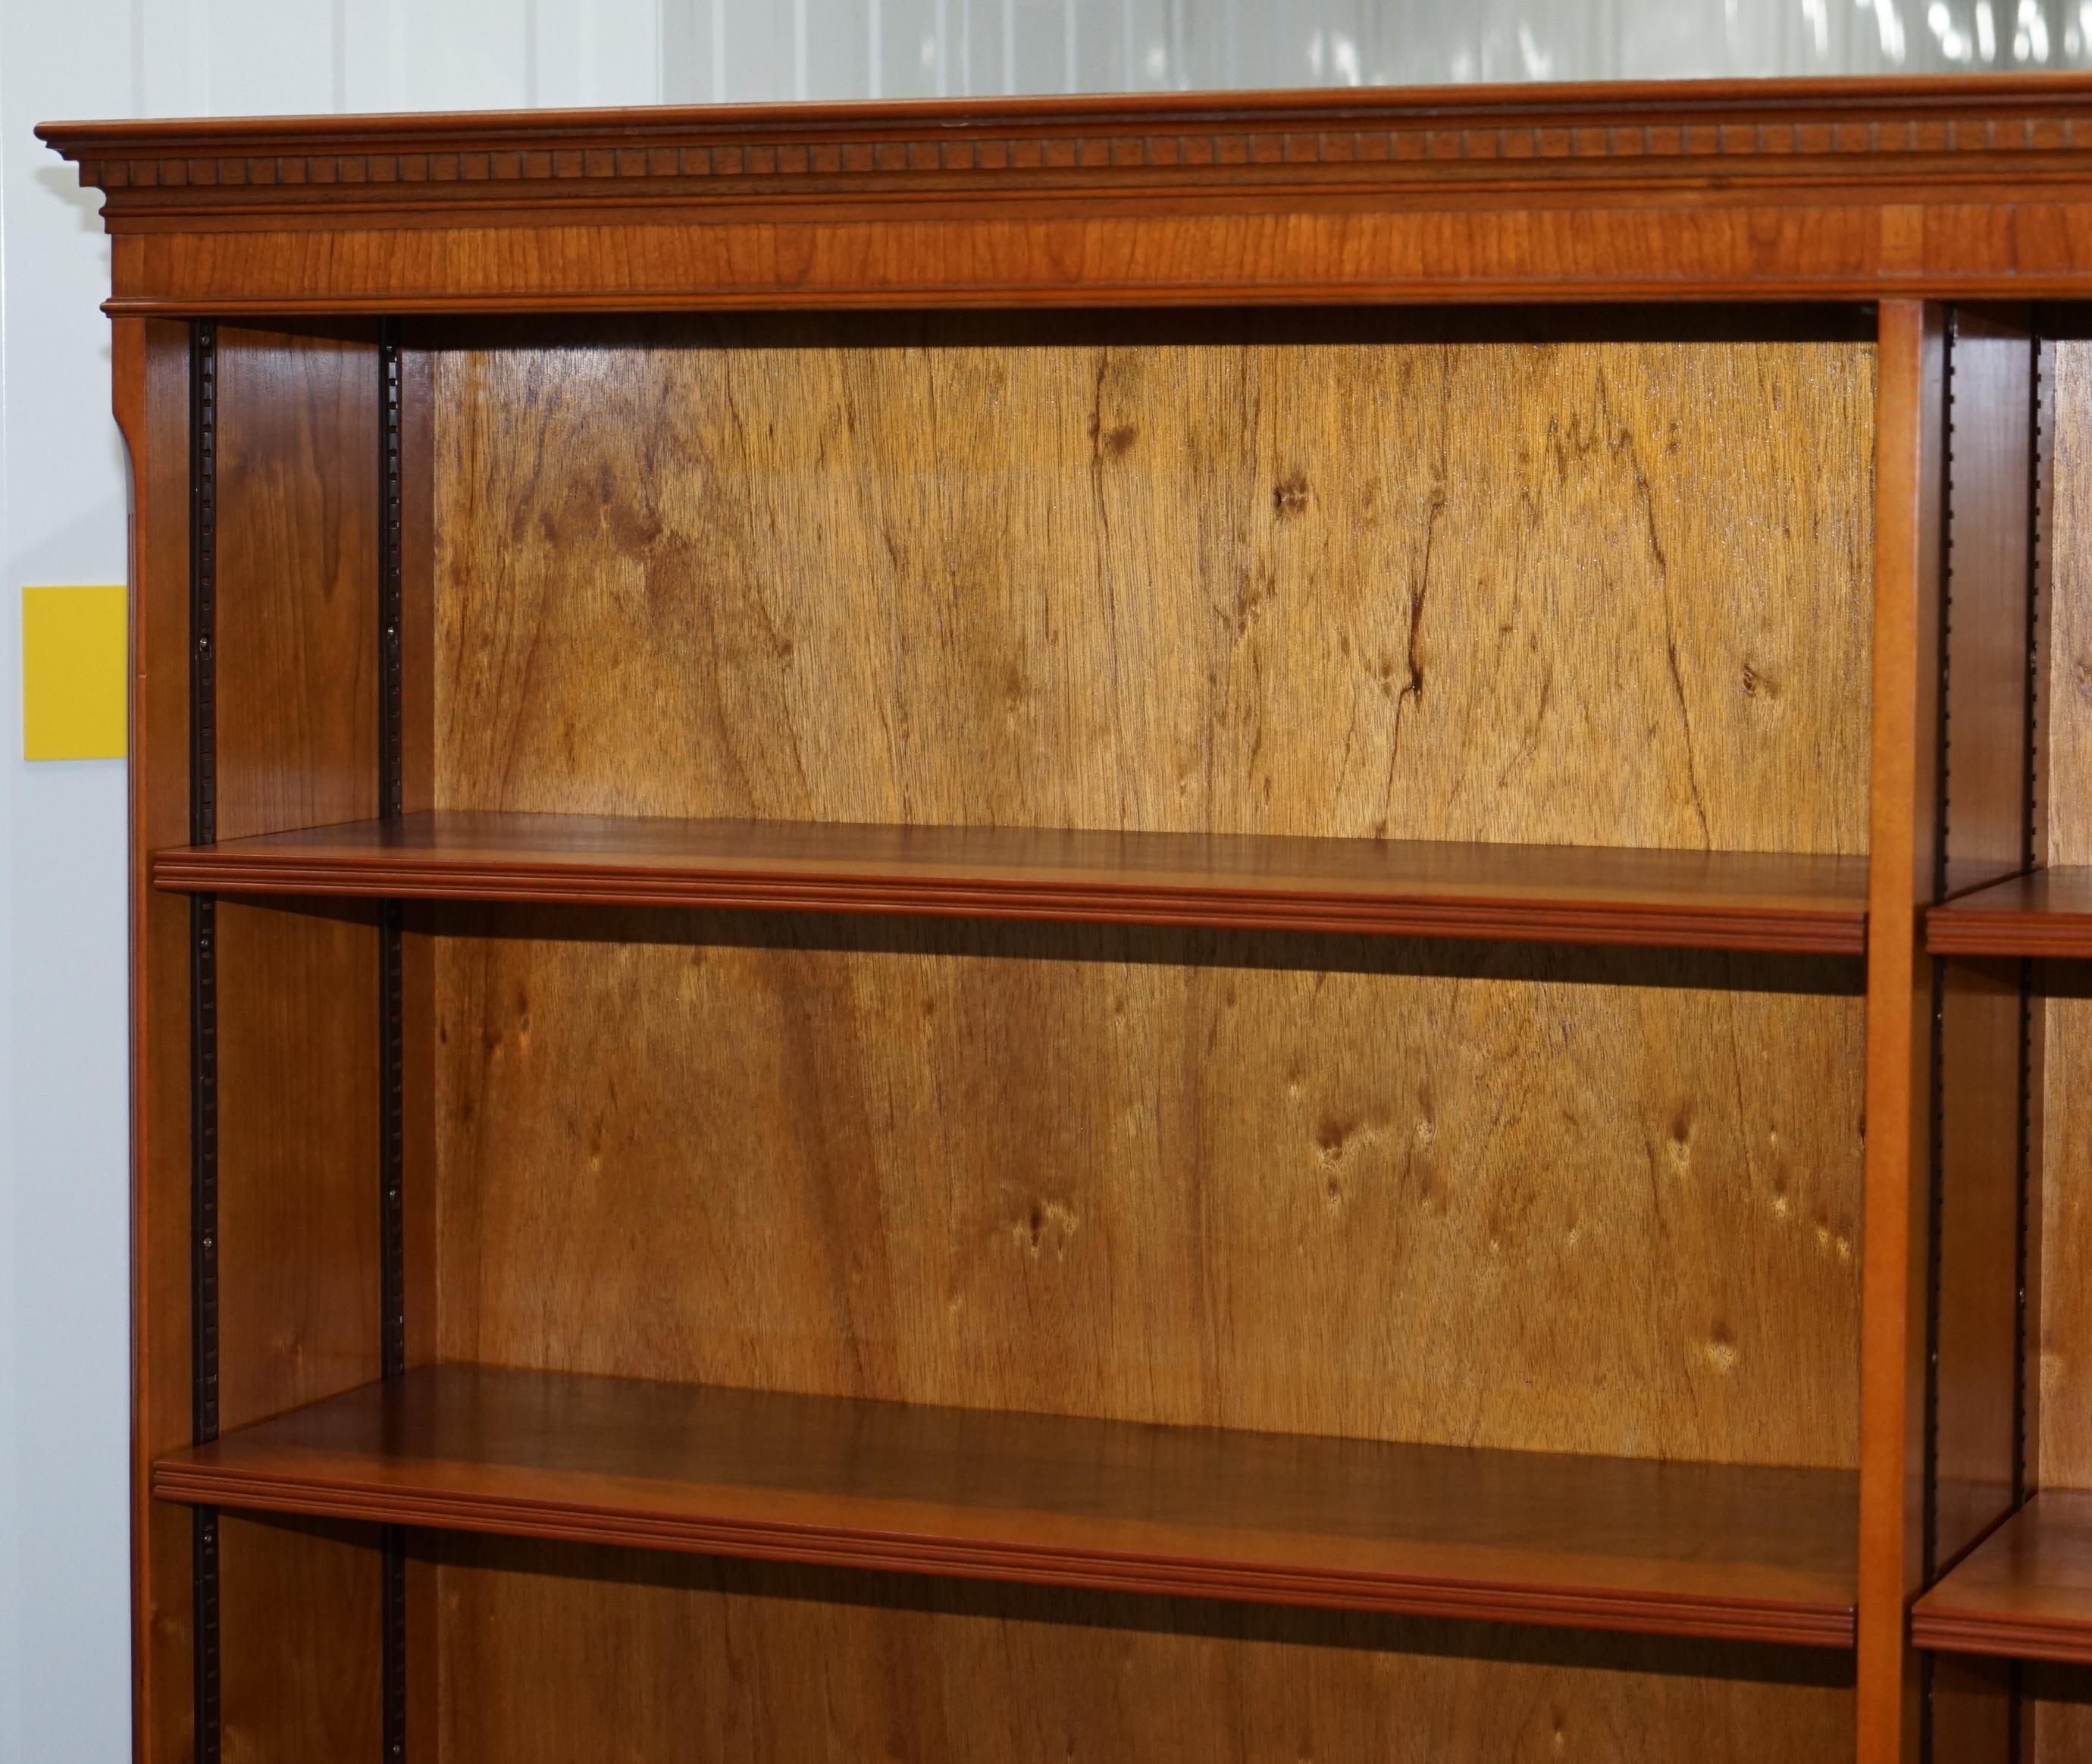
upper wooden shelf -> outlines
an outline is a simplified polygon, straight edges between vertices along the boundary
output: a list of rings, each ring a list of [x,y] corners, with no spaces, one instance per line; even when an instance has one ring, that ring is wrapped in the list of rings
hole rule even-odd
[[[1917,1601],[1912,1618],[1913,1641],[1920,1646],[1950,1651],[2092,1664],[2092,1491],[2060,1489],[2040,1492]]]
[[[1926,938],[1929,951],[1939,955],[2092,958],[2092,867],[2066,866],[2038,870],[1964,895],[1930,909],[1926,919]]]
[[[1855,1481],[1846,1472],[1679,1464],[1225,1432],[447,1366],[411,1372],[160,1459],[152,1472],[155,1495],[192,1503],[662,1550],[1135,1592],[1832,1646],[1854,1638]]]
[[[1065,920],[1848,954],[1864,949],[1867,865],[1863,858],[1783,854],[1013,829],[433,813],[164,850],[153,860],[154,883],[170,890],[236,894],[345,895]]]

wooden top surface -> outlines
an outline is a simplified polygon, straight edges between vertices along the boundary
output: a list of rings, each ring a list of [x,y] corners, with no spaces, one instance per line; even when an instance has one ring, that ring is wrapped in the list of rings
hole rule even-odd
[[[1654,299],[1851,299],[1988,293],[2060,298],[2092,290],[2092,77],[2068,74],[1889,80],[1671,82],[431,115],[45,123],[37,132],[105,192],[108,226],[136,244],[115,254],[113,310],[122,313],[634,309],[845,305]],[[522,226],[543,235],[532,253],[503,249],[497,230]]]
[[[1864,946],[1867,862],[1852,857],[1412,841],[441,812],[254,837],[158,853],[153,874],[159,887],[189,891],[712,906],[1182,924],[1623,945],[1857,953]]]
[[[1849,1645],[1853,1627],[1853,1479],[1845,1472],[1678,1464],[1235,1433],[445,1366],[372,1386],[161,1459],[153,1491],[165,1498],[386,1522],[852,1566],[1212,1597],[1830,1645]]]
[[[2053,1489],[2040,1492],[1917,1601],[1913,1613],[1913,1640],[1920,1645],[1944,1650],[2092,1664],[2092,1490]]]
[[[1927,947],[1934,954],[2078,958],[2092,957],[2092,867],[2069,865],[2038,870],[1960,897],[1930,910],[1926,924]]]

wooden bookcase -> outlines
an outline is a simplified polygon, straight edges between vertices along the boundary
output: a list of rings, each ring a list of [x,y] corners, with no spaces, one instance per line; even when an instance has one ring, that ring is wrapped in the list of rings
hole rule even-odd
[[[108,198],[116,406],[133,467],[136,1714],[141,1764],[828,1760],[2071,1761],[2092,1741],[2092,81],[2062,78],[75,125],[41,131]]]

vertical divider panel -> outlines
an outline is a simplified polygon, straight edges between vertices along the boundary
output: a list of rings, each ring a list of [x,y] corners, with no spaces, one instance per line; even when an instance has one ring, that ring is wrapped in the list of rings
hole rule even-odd
[[[434,807],[435,465],[434,363],[407,326],[396,326],[391,460],[395,482],[397,525],[389,569],[396,575],[399,668],[391,706],[398,723],[391,749],[399,811],[417,812]],[[401,908],[398,941],[400,1179],[399,1287],[403,1313],[399,1350],[406,1367],[431,1363],[436,1339],[435,992],[434,939],[409,906]],[[404,1556],[397,1664],[387,1671],[399,1715],[387,1724],[394,1756],[427,1762],[439,1756],[438,1723],[442,1684],[437,1565],[413,1551],[410,1542]]]
[[[2042,444],[2040,349],[2023,317],[1885,302],[1882,311],[1878,509],[1864,1312],[1859,1708],[1861,1758],[2004,1764],[2017,1742],[2016,1700],[2008,1667],[1914,1656],[1906,1641],[1908,1600],[2013,1510],[2023,1488],[2025,1192],[2038,1049],[2030,1033],[2029,974],[2023,963],[1931,962],[1921,953],[1921,909],[1934,899],[2018,871],[2035,858],[2042,720],[2032,672],[2038,655]]]
[[[2038,1487],[2042,1454],[2042,1222],[2045,1209],[2047,983],[2044,964],[2025,959],[2021,965],[2021,1087],[2016,1228],[2016,1504],[2030,1497]],[[2050,798],[2055,543],[2058,355],[2054,337],[2038,334],[2030,420],[2034,438],[2034,480],[2030,519],[2027,713],[2027,862],[2031,869],[2050,863]],[[2013,1764],[2037,1756],[2038,1712],[2030,1696],[2030,1671],[2026,1662],[2012,1663]]]
[[[191,1338],[189,902],[151,888],[144,863],[132,863],[131,901],[133,1410],[132,1485],[134,1735],[139,1764],[181,1764],[193,1758],[192,1515],[149,1498],[149,1470],[154,1458],[193,1439]],[[189,668],[190,325],[171,320],[117,319],[113,336],[115,411],[131,462],[129,817],[133,854],[187,841],[190,817]]]
[[[2030,960],[2021,962],[2022,997],[2017,1295],[2018,1365],[2015,1423],[2017,1442],[2015,1496],[2021,1502],[2036,1490],[2041,1460],[2041,1287],[2046,1086],[2046,977],[2042,964]],[[2038,335],[2030,417],[2034,435],[2034,482],[2030,517],[2026,751],[2027,866],[2037,869],[2050,863],[2051,667],[2055,625],[2054,601],[2058,356],[2054,338]]]
[[[192,1431],[198,1442],[214,1441],[219,1431],[220,1377],[218,1307],[218,911],[214,897],[199,894],[190,901],[190,1128]],[[191,360],[189,678],[190,796],[188,837],[198,845],[215,840],[217,823],[215,591],[216,325],[205,321],[194,326]],[[217,1509],[201,1506],[193,1515],[194,1742],[198,1764],[218,1764],[222,1740],[221,1526]]]
[[[401,902],[387,898],[379,908],[379,1148],[380,1363],[384,1378],[398,1379],[406,1369],[403,1190],[405,1135],[403,1068],[404,975]],[[400,414],[401,361],[395,325],[383,324],[378,341],[378,510],[377,642],[378,704],[377,789],[380,817],[396,820],[403,812],[402,624]],[[408,1630],[405,1533],[403,1527],[388,1524],[383,1530],[382,1714],[384,1764],[403,1764],[405,1750]]]
[[[1944,312],[1933,303],[1886,300],[1880,305],[1878,386],[1865,1170],[1863,1180],[1860,1547],[1856,1713],[1860,1764],[1917,1764],[1921,1705],[1917,1662],[1908,1644],[1907,1607],[1923,1576],[1932,1008],[1931,966],[1923,953],[1921,914],[1935,883],[1947,358]]]

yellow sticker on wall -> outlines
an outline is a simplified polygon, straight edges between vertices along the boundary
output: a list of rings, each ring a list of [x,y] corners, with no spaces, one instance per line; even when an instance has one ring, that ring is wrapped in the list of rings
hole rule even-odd
[[[24,750],[28,760],[123,758],[127,750],[127,590],[121,586],[26,586],[22,592]]]

